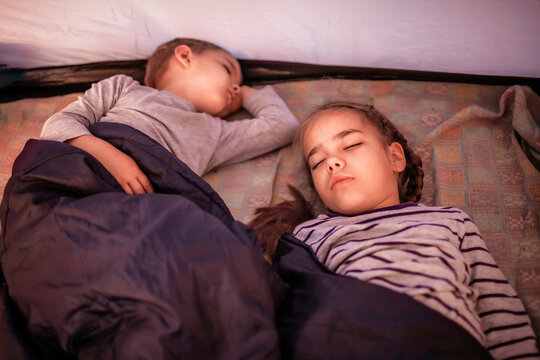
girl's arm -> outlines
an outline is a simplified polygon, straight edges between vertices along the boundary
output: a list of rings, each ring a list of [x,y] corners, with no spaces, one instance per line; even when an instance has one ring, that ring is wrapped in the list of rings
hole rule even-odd
[[[508,358],[517,356],[521,357],[527,355],[539,355],[536,342],[536,338],[529,318],[522,302],[497,265],[488,250],[476,226],[471,219],[465,216],[465,231],[461,248],[470,268],[471,277],[470,284],[478,293],[476,307],[486,339],[486,347],[495,359]]]
[[[66,108],[50,117],[44,124],[41,134],[41,139],[64,141],[86,151],[95,157],[114,177],[126,193],[134,194],[154,192],[148,179],[140,169],[133,159],[105,141],[91,135],[88,128],[101,120],[116,104],[124,93],[139,84],[129,77],[122,75],[117,75],[94,84],[76,101],[70,104]]]

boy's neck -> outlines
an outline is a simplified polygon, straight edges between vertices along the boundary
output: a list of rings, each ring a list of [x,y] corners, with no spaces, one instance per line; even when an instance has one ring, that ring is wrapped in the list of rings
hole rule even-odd
[[[170,86],[172,78],[173,79],[177,76],[176,72],[177,72],[174,68],[174,63],[173,63],[170,58],[167,62],[166,68],[157,74],[156,73],[155,84],[155,88],[158,90],[167,90]]]

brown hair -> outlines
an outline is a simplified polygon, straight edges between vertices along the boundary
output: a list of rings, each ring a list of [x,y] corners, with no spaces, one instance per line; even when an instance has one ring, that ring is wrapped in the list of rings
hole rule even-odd
[[[252,227],[255,231],[259,242],[267,259],[273,259],[278,240],[283,233],[292,233],[296,225],[311,219],[315,217],[312,204],[308,202],[300,191],[291,185],[287,185],[293,197],[293,200],[282,202],[276,205],[259,208],[255,211],[256,216],[248,225]]]
[[[394,125],[381,113],[372,106],[350,102],[332,102],[320,106],[310,113],[296,134],[294,142],[295,147],[302,148],[304,135],[311,123],[317,119],[324,113],[332,111],[353,111],[358,113],[377,129],[382,142],[388,145],[394,142],[399,143],[403,148],[406,160],[406,167],[400,175],[398,184],[400,203],[411,201],[416,202],[420,200],[422,192],[424,172],[422,166],[422,160],[409,146],[407,141]],[[300,191],[289,185],[293,200],[280,203],[276,205],[257,209],[255,218],[247,225],[253,227],[258,236],[259,241],[267,257],[273,258],[279,237],[286,232],[291,233],[297,225],[314,217],[313,205],[306,200]],[[306,169],[309,170],[306,163]]]
[[[148,59],[146,66],[146,69],[144,81],[145,85],[151,87],[155,87],[156,79],[166,68],[167,60],[173,55],[176,48],[181,45],[185,45],[189,47],[194,54],[199,54],[208,50],[219,50],[229,53],[222,48],[212,43],[202,40],[187,38],[176,38],[159,46]]]

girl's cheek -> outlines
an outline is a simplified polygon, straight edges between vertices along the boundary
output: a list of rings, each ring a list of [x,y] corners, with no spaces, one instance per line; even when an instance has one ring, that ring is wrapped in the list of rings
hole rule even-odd
[[[318,193],[319,192],[321,191],[318,191],[324,189],[324,181],[319,176],[318,178],[314,178],[313,180],[315,187]]]

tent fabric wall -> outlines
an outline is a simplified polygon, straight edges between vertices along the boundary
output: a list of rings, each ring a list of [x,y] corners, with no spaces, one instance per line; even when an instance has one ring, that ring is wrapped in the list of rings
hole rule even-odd
[[[540,23],[536,19],[540,12],[540,2],[535,0],[503,0],[449,1],[410,0],[405,2],[389,0],[339,0],[257,1],[235,0],[230,1],[116,0],[83,1],[79,0],[32,0],[19,2],[0,0],[0,66],[25,68],[79,64],[102,61],[140,59],[148,57],[158,44],[178,36],[201,38],[217,43],[242,59],[286,61],[319,64],[506,76],[540,77]]]
[[[441,78],[397,80],[393,78],[362,80],[350,75],[365,74],[364,68],[480,75],[486,77],[525,77],[536,84],[540,74],[540,23],[536,18],[540,11],[540,0],[504,0],[448,1],[411,0],[406,2],[386,0],[289,1],[199,0],[107,0],[29,0],[21,2],[0,0],[0,197],[11,174],[11,165],[28,138],[37,137],[46,118],[76,99],[78,93],[89,86],[89,76],[101,76],[99,71],[117,71],[107,67],[118,60],[141,76],[144,60],[158,44],[178,36],[206,39],[224,47],[242,60],[252,80],[275,81],[274,75],[285,76],[273,86],[299,119],[304,119],[310,108],[338,97],[373,104],[398,124],[425,161],[426,177],[423,202],[456,206],[465,209],[477,222],[497,262],[527,307],[536,334],[540,339],[540,272],[538,228],[540,173],[528,156],[528,149],[538,155],[538,125],[540,98],[536,87],[516,81],[517,87],[507,88],[508,83],[483,85],[467,82],[441,82]],[[257,207],[276,203],[288,197],[287,184],[291,181],[300,189],[309,189],[301,158],[289,146],[251,161],[224,167],[204,178],[222,197],[236,219],[247,223]],[[303,66],[298,79],[286,78],[294,71],[283,67],[268,69],[255,62],[262,60],[294,63],[352,67],[346,78],[321,73],[320,79],[303,80]],[[35,97],[33,85],[69,95],[50,97],[53,93]],[[6,335],[1,320],[14,314],[0,304],[0,335]],[[2,97],[15,92],[24,98],[9,102]],[[60,66],[74,76],[67,76],[57,68],[38,68]],[[86,86],[76,89],[71,82],[76,81]],[[529,140],[517,128],[528,130]],[[0,299],[7,293],[0,287]]]

